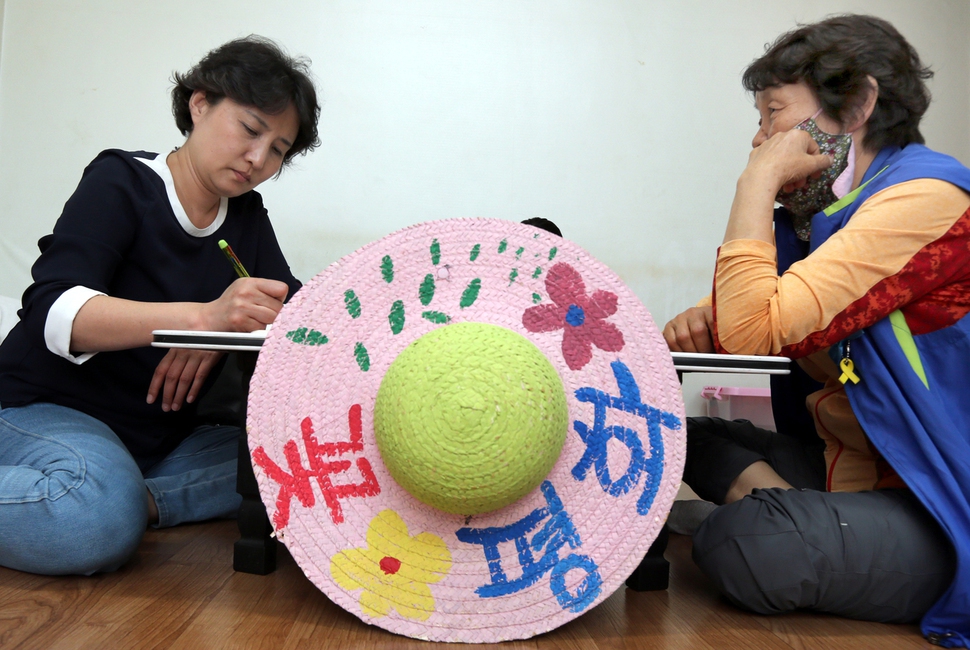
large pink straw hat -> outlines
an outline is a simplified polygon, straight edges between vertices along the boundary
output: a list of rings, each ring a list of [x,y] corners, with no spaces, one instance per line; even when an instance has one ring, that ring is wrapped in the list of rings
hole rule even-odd
[[[249,400],[249,442],[260,492],[276,532],[310,580],[332,600],[364,621],[403,635],[436,641],[491,642],[525,638],[556,628],[598,604],[624,583],[657,537],[678,490],[685,456],[685,431],[679,383],[667,348],[645,307],[612,271],[569,241],[530,226],[498,220],[456,219],[419,224],[389,235],[336,262],[303,287],[281,311],[259,355]]]

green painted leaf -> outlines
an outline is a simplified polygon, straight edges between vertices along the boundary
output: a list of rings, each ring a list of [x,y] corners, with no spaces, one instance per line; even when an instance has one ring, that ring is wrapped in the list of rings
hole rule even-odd
[[[540,303],[542,299],[539,293],[533,293],[532,297],[534,305],[535,304]]]
[[[393,262],[390,256],[388,255],[383,257],[381,265],[381,270],[383,278],[386,283],[391,283],[394,278],[394,273]]]
[[[437,239],[433,239],[430,248],[430,252],[433,265],[438,265],[440,260],[440,245]]]
[[[425,277],[420,286],[419,291],[419,297],[422,305],[427,306],[433,299],[435,291],[435,280],[433,274],[428,273]]]
[[[513,268],[510,274],[509,279],[509,287],[513,284],[516,279],[518,275],[518,270],[515,268]]]
[[[503,239],[500,243],[498,248],[498,252],[499,254],[504,253],[507,248],[507,240]]]
[[[480,244],[475,244],[472,249],[470,255],[470,261],[475,261],[478,256],[479,256],[481,247]]]
[[[539,277],[539,276],[542,272],[542,268],[540,267],[536,267],[535,271],[533,272],[532,277],[534,279]]]
[[[355,346],[354,352],[355,358],[362,371],[367,372],[370,367],[370,361],[368,353],[363,343],[358,342]]]
[[[427,311],[422,313],[422,317],[431,322],[437,324],[444,324],[450,322],[450,317],[443,313],[436,311]]]
[[[402,331],[405,323],[405,314],[403,301],[398,300],[393,303],[388,318],[392,333],[396,335]]]
[[[479,294],[481,287],[481,280],[478,278],[474,278],[469,284],[463,292],[460,301],[460,307],[463,309],[472,305],[476,300]]]
[[[551,261],[556,255],[557,253],[557,248],[553,247],[552,249],[551,247],[549,254],[549,258],[547,258]]]
[[[361,315],[361,305],[358,298],[353,290],[347,290],[344,295],[345,305],[350,316],[355,319]]]
[[[286,333],[286,338],[295,343],[308,346],[314,346],[326,344],[329,340],[325,335],[318,331],[303,327]]]

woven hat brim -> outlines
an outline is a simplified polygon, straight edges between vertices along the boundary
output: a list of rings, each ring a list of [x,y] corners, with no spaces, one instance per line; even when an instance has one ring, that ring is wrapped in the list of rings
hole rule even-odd
[[[440,641],[491,642],[530,637],[555,628],[595,606],[624,583],[658,535],[678,490],[685,456],[684,415],[679,383],[667,348],[647,310],[615,274],[575,244],[535,228],[498,220],[458,219],[420,224],[391,234],[334,263],[301,289],[280,313],[263,347],[250,390],[249,439],[261,495],[279,536],[310,580],[335,602],[368,623],[411,637]],[[402,350],[425,333],[454,322],[482,322],[501,326],[528,338],[558,370],[566,392],[570,424],[562,454],[542,485],[508,507],[469,518],[444,513],[416,500],[395,483],[384,466],[372,432],[374,402],[383,374]],[[439,569],[437,537],[450,555],[447,571],[408,582],[407,562],[392,574],[374,566],[374,539],[398,539],[388,526],[406,526],[400,554]],[[581,340],[550,320],[567,296],[565,286],[587,305],[586,318],[611,336],[593,334]],[[529,566],[511,539],[490,547],[468,531],[509,531],[531,516],[540,522],[521,536],[535,564]],[[579,431],[584,428],[600,437],[584,440]],[[507,585],[496,579],[496,564],[493,554]],[[550,541],[542,531],[560,534]],[[604,421],[596,428],[597,408]]]

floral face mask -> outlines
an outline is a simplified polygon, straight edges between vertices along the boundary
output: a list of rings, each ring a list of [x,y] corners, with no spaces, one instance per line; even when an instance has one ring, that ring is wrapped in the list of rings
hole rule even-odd
[[[789,192],[780,191],[774,199],[789,211],[794,228],[799,239],[807,242],[810,238],[812,217],[845,195],[851,186],[854,173],[855,152],[851,149],[853,144],[851,134],[830,134],[821,130],[814,119],[821,113],[821,108],[816,114],[793,127],[805,131],[817,142],[821,153],[832,157],[834,161],[831,167],[824,170],[818,179],[809,179],[805,186]]]

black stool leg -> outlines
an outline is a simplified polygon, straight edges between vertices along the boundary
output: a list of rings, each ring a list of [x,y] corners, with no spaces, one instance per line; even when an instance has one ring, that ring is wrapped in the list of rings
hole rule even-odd
[[[264,575],[272,573],[276,568],[277,541],[269,536],[273,530],[261,499],[251,461],[246,433],[244,425],[239,447],[237,474],[237,491],[243,498],[238,517],[238,526],[241,538],[234,543],[233,567],[235,571]],[[256,353],[239,353],[239,363],[243,373],[244,390],[248,397],[249,384],[255,365]]]
[[[658,536],[639,565],[625,583],[627,587],[635,591],[643,591],[666,590],[669,584],[669,573],[670,565],[663,555],[667,546],[669,535],[668,527],[665,523]]]

